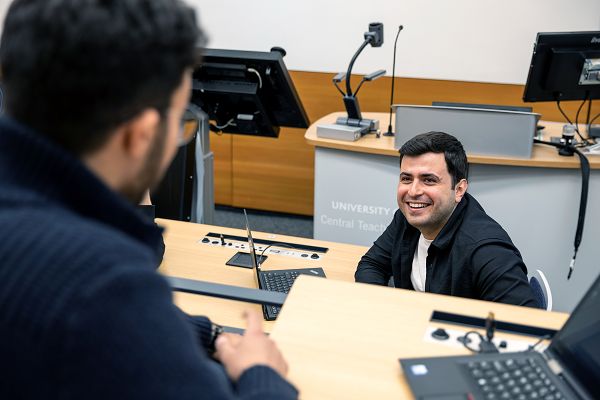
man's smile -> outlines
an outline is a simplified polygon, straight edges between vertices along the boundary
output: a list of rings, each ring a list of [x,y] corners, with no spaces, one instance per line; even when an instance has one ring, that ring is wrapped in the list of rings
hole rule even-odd
[[[430,206],[430,204],[429,203],[413,202],[406,202],[411,209],[421,209]]]

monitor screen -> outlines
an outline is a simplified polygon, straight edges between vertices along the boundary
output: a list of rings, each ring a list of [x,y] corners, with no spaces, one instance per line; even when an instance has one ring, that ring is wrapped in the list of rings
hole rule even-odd
[[[524,102],[557,101],[596,99],[600,99],[600,31],[582,32],[538,33],[523,97]]]
[[[283,60],[284,50],[275,48],[268,52],[259,52],[213,49],[204,49],[202,63],[194,70],[193,81],[192,101],[208,114],[213,122],[211,129],[224,132],[274,137],[278,136],[280,126],[303,128],[308,128],[309,121]]]
[[[578,305],[565,325],[555,336],[549,348],[556,354],[563,365],[576,376],[579,381],[594,398],[600,398],[600,388],[598,384],[600,378],[600,277],[598,277]]]

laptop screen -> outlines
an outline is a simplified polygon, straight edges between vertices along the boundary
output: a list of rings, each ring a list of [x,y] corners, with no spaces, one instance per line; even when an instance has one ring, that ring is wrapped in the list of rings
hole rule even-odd
[[[252,236],[246,211],[244,208],[244,213],[247,233],[248,239],[249,251],[253,269],[255,273],[255,282],[257,288],[262,289],[261,286],[259,277],[260,267],[258,261]]]
[[[563,368],[569,370],[594,398],[600,398],[600,341],[600,275],[577,306],[564,326],[555,336],[549,348],[562,364]]]

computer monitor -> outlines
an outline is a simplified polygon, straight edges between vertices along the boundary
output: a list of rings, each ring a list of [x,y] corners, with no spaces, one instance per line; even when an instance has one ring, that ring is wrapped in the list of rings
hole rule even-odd
[[[273,137],[278,137],[280,126],[303,128],[309,127],[309,121],[283,60],[286,51],[274,47],[270,52],[263,52],[211,49],[204,50],[202,62],[193,74],[192,102],[200,107],[213,121],[211,130],[233,133]]]
[[[538,33],[523,97],[524,102],[560,101],[593,99],[600,99],[600,31],[581,32]]]

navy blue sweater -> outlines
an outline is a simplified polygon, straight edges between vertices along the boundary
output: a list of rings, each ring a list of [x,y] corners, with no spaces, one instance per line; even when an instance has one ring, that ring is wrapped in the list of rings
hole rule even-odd
[[[126,399],[224,399],[235,398],[276,399],[297,398],[297,391],[271,368],[259,366],[248,369],[235,384],[228,379],[222,367],[207,356],[203,344],[207,342],[210,320],[198,317],[192,325],[188,316],[173,305],[171,291],[165,280],[156,272],[162,231],[150,220],[106,186],[76,158],[44,138],[9,119],[2,118],[0,125],[0,398]]]

